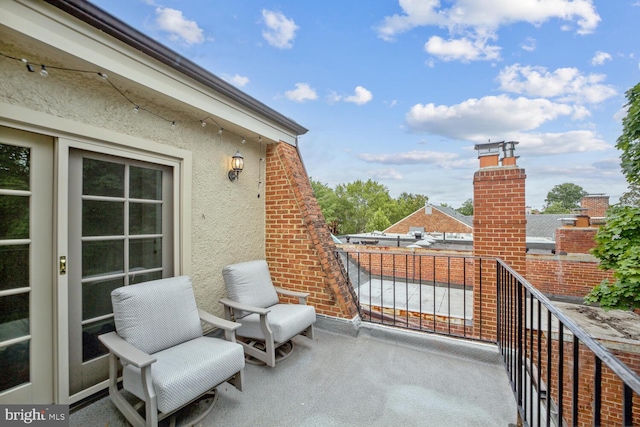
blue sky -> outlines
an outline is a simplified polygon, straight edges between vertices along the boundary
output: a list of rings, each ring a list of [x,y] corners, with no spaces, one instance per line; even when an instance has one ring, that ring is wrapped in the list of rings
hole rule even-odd
[[[432,203],[446,203],[456,208],[473,196],[473,173],[479,168],[474,144],[492,141],[517,140],[518,164],[527,171],[527,205],[542,209],[547,193],[557,184],[573,182],[591,193],[606,193],[614,203],[626,189],[614,143],[621,132],[625,91],[640,81],[640,0],[379,0],[367,2],[327,0],[92,0],[95,4],[309,129],[298,141],[310,177],[331,186],[370,178],[386,186],[393,198],[404,192],[428,195]]]

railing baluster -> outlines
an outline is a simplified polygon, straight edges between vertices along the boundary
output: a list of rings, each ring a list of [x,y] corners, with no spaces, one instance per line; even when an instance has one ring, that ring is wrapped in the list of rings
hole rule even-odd
[[[541,415],[542,389],[541,385],[542,377],[542,365],[541,361],[542,353],[542,345],[541,341],[542,337],[542,304],[540,300],[538,300],[537,305],[537,355],[536,359],[537,367],[537,379],[538,391],[537,414],[537,421],[536,425],[539,426],[541,425]]]
[[[563,379],[564,369],[564,324],[561,322],[559,322],[558,341],[558,370],[557,374],[558,380],[558,404],[557,425],[562,425],[563,421],[563,403],[564,383]]]
[[[547,368],[546,385],[547,389],[546,398],[546,421],[547,427],[550,427],[551,423],[551,413],[552,389],[552,385],[551,381],[552,375],[552,344],[553,340],[552,333],[552,316],[551,311],[547,310]]]
[[[602,377],[602,362],[599,357],[595,356],[594,377],[594,382],[593,423],[594,427],[599,427],[601,424],[601,391],[602,383],[601,385]]]
[[[631,388],[625,383],[623,389],[623,426],[633,426],[633,392]]]
[[[579,340],[574,334],[573,339],[573,359],[572,388],[572,425],[577,425],[579,416]]]

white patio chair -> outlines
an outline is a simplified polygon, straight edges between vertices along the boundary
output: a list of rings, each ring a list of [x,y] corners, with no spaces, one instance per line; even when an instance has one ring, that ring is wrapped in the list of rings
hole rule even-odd
[[[210,406],[191,424],[196,424],[210,412],[216,400],[215,388],[227,380],[242,392],[244,362],[243,348],[236,341],[234,332],[238,325],[205,312],[197,308],[190,277],[182,276],[122,287],[114,290],[111,295],[115,320],[116,331],[98,336],[100,340],[109,350],[109,392],[111,400],[133,426],[157,426],[159,420],[172,415],[171,425],[175,425],[175,412],[203,396],[211,397]],[[203,336],[202,321],[225,330],[225,339]],[[118,360],[122,365],[122,389],[128,391],[140,400],[139,404],[133,406],[118,387]],[[140,415],[143,404],[145,416]]]
[[[242,325],[235,331],[248,357],[247,362],[252,363],[256,360],[274,368],[276,362],[290,356],[294,348],[292,338],[297,335],[302,334],[313,340],[313,324],[316,319],[315,308],[306,304],[306,298],[310,294],[281,289],[273,285],[267,263],[263,259],[225,266],[222,271],[228,295],[219,301],[224,305],[226,318]],[[280,304],[278,294],[285,295],[298,298],[299,304]]]

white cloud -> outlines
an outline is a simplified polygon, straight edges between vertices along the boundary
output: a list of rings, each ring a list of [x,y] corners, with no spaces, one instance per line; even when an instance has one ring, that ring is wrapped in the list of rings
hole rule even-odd
[[[470,99],[452,106],[429,104],[415,104],[406,115],[406,121],[410,129],[416,132],[428,132],[451,138],[464,140],[485,141],[489,138],[501,138],[505,133],[535,129],[544,123],[562,116],[570,116],[577,111],[570,105],[555,103],[546,99],[512,98],[506,95],[489,96],[478,99]]]
[[[597,51],[591,61],[591,64],[595,66],[598,65],[603,65],[605,61],[610,60],[612,60],[612,56],[609,53],[601,51]]]
[[[527,37],[523,43],[522,42],[520,46],[523,50],[531,52],[536,50],[536,39],[535,39],[531,37]]]
[[[295,33],[299,28],[292,19],[288,19],[285,15],[279,12],[271,11],[263,9],[262,14],[266,27],[262,34],[269,44],[280,49],[291,48],[293,39],[295,38]]]
[[[285,92],[285,96],[290,100],[298,102],[303,102],[309,100],[314,100],[318,98],[317,94],[314,89],[310,87],[307,83],[295,83],[295,89],[291,90]]]
[[[583,153],[597,151],[604,151],[613,147],[605,141],[595,132],[588,130],[577,130],[573,131],[556,133],[513,133],[504,137],[519,141],[518,150],[524,156],[543,156],[573,153]]]
[[[474,40],[467,38],[453,39],[445,40],[438,36],[433,36],[426,42],[424,47],[425,51],[446,61],[458,60],[462,62],[467,62],[481,60],[497,60],[500,56],[500,47],[493,45],[488,45],[486,39],[477,38]]]
[[[169,33],[171,40],[178,41],[182,41],[189,45],[198,43],[202,43],[205,39],[203,33],[203,31],[194,20],[189,20],[184,17],[181,11],[169,8],[159,7],[156,10],[156,22],[161,29]]]
[[[537,26],[551,19],[558,19],[574,23],[578,25],[577,33],[584,34],[593,32],[601,19],[597,13],[591,0],[547,0],[543,2],[536,0],[452,0],[444,3],[452,5],[448,8],[441,6],[441,0],[398,0],[403,13],[385,17],[384,21],[377,29],[379,37],[385,40],[393,40],[396,35],[410,30],[419,26],[434,25],[451,29],[470,28],[481,28],[495,30],[501,26],[519,22],[530,23]]]
[[[347,102],[354,103],[358,105],[364,105],[372,100],[373,96],[371,92],[365,88],[361,86],[356,86],[354,95],[344,97],[344,101]]]
[[[593,104],[599,103],[617,94],[614,88],[600,83],[607,77],[602,74],[594,74],[584,75],[576,68],[559,68],[550,73],[545,67],[533,66],[523,66],[517,64],[503,68],[497,78],[500,84],[500,89],[508,92],[536,97],[543,97],[556,98],[564,102],[581,102]]]
[[[437,0],[398,0],[403,13],[385,17],[381,25],[376,28],[379,37],[387,41],[393,41],[397,35],[420,26],[435,26],[447,29],[451,38],[447,40],[439,36],[432,36],[425,44],[426,51],[447,61],[458,60],[465,62],[481,60],[494,60],[499,59],[501,47],[487,43],[489,39],[497,40],[496,32],[502,26],[523,22],[538,26],[551,19],[557,19],[577,25],[576,33],[587,34],[593,32],[601,19],[590,0],[451,0],[444,2]],[[535,49],[535,41],[528,40],[521,48],[531,51]],[[444,3],[451,6],[446,8],[440,4]]]
[[[249,83],[249,78],[245,76],[241,76],[238,74],[234,74],[236,75],[225,77],[225,80],[238,87],[243,87]]]
[[[458,154],[452,153],[446,153],[429,151],[413,150],[413,151],[397,153],[383,154],[360,153],[357,157],[366,162],[393,165],[438,164],[448,162],[458,158]]]
[[[366,173],[371,176],[376,180],[402,180],[403,178],[402,174],[392,168],[387,169],[370,170]]]

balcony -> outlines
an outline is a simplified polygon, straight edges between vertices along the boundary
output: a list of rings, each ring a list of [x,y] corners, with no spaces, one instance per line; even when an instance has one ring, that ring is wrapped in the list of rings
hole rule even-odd
[[[245,371],[245,391],[241,392],[226,384],[220,390],[219,399],[211,414],[202,422],[202,426],[345,426],[401,425],[466,426],[505,426],[516,421],[516,405],[497,348],[491,345],[397,329],[363,322],[359,324],[319,316],[314,342],[300,336],[294,339],[296,349],[292,355],[272,368],[247,364]],[[70,426],[126,426],[125,420],[106,396],[96,402],[71,414]],[[183,425],[189,418],[193,405],[178,418],[178,425]]]
[[[640,425],[640,390],[638,338],[629,335],[624,347],[613,349],[590,334],[560,306],[554,304],[516,272],[499,260],[466,256],[433,255],[364,249],[336,251],[335,256],[341,263],[343,276],[359,304],[357,320],[349,320],[319,315],[315,341],[301,337],[295,338],[296,352],[274,368],[246,365],[245,392],[240,393],[229,385],[221,387],[215,410],[200,424],[204,426],[231,425],[282,426],[295,425],[430,425],[445,426],[472,425],[485,426],[519,424],[527,426],[594,425]],[[127,424],[106,396],[71,413],[71,426]],[[198,410],[193,404],[184,411],[180,425]]]

